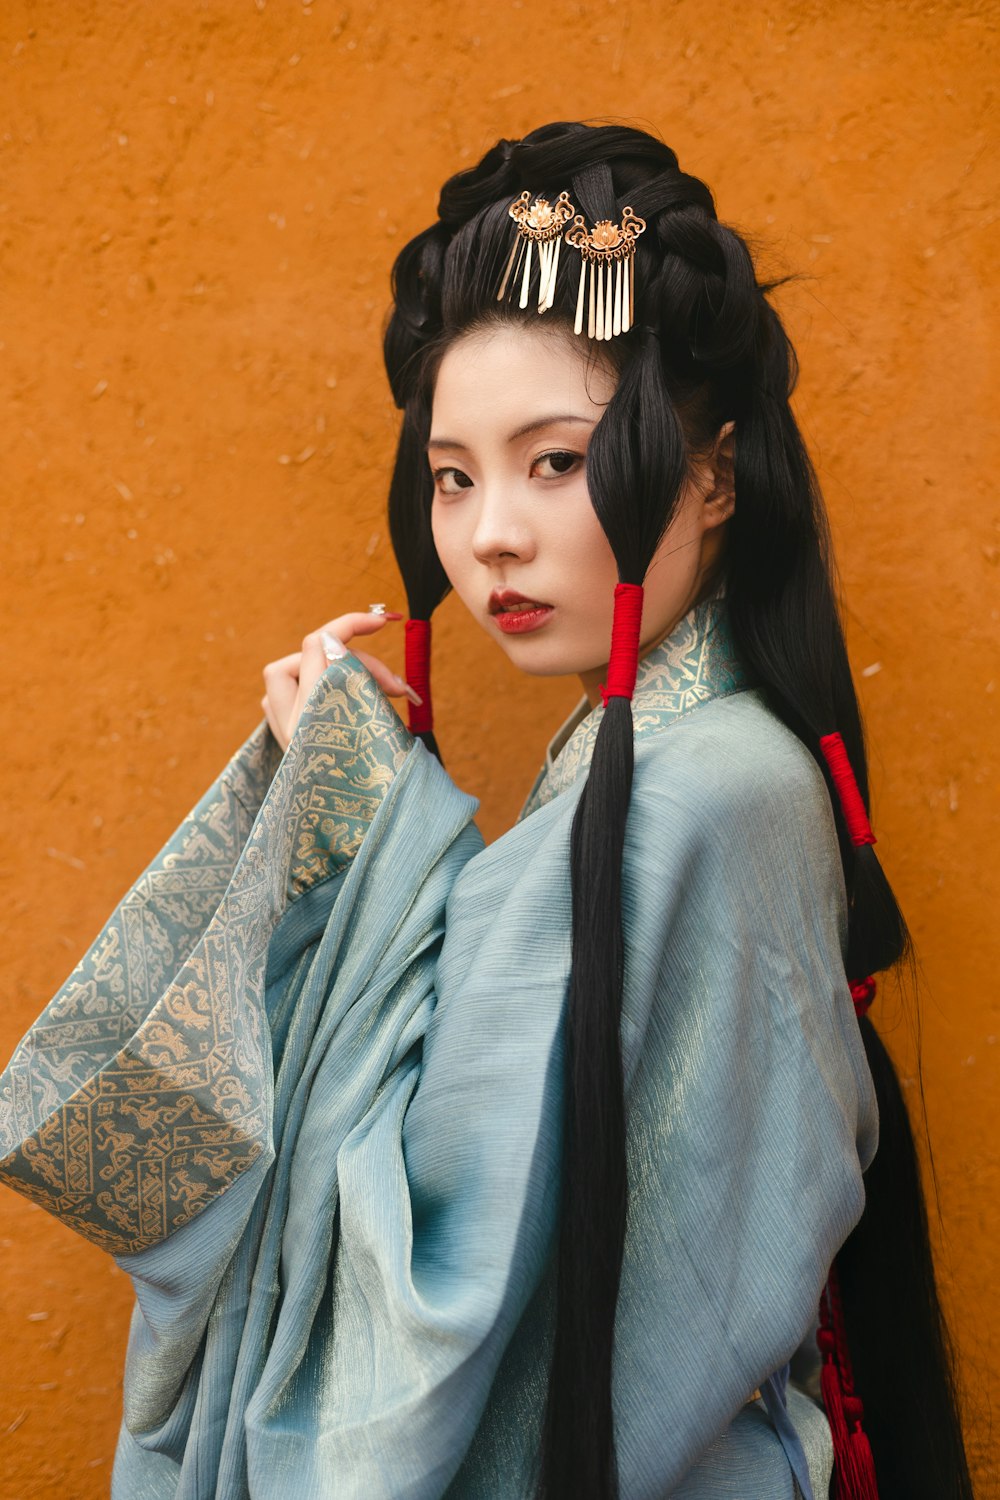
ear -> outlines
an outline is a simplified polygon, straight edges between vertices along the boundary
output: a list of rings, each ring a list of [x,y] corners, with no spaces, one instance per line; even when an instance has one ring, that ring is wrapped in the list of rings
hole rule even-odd
[[[729,421],[720,430],[706,466],[706,488],[703,499],[705,526],[710,527],[719,526],[729,519],[735,508],[734,462],[735,422]]]

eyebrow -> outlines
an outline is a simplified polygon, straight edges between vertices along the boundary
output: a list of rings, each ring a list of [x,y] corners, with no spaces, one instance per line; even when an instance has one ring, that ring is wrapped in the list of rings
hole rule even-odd
[[[559,424],[574,423],[587,425],[591,427],[596,426],[596,420],[576,414],[557,414],[543,417],[527,423],[519,427],[508,436],[507,442],[512,443],[541,429]],[[443,448],[468,452],[470,446],[449,438],[432,436],[426,445],[428,450],[435,448]]]

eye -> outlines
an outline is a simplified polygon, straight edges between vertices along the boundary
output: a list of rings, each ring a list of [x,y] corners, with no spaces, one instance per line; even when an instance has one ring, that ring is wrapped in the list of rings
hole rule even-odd
[[[540,477],[544,479],[552,479],[562,477],[574,470],[583,460],[581,455],[569,451],[559,450],[541,455],[535,462],[534,468],[540,465],[549,465],[550,473],[542,473]]]
[[[460,490],[472,487],[472,480],[462,471],[452,467],[443,467],[432,471],[435,487],[441,494],[457,494]]]

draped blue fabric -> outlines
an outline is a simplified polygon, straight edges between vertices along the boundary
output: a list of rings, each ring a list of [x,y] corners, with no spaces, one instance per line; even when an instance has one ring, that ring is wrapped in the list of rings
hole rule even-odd
[[[602,710],[582,716],[537,781],[520,822],[488,848],[472,823],[476,805],[406,731],[369,675],[350,655],[323,674],[284,758],[261,725],[131,891],[17,1051],[0,1082],[0,1176],[116,1256],[136,1286],[114,1491],[119,1500],[296,1497],[526,1500],[531,1494],[551,1342],[561,1136],[563,1006],[569,965],[569,832]],[[697,607],[641,665],[635,701],[636,764],[622,884],[627,953],[623,1036],[628,1116],[629,1217],[616,1334],[614,1397],[622,1498],[826,1495],[832,1454],[826,1418],[784,1367],[804,1362],[828,1265],[863,1210],[862,1174],[877,1146],[876,1104],[844,974],[845,896],[829,797],[816,763],[746,681],[728,643],[722,600]]]

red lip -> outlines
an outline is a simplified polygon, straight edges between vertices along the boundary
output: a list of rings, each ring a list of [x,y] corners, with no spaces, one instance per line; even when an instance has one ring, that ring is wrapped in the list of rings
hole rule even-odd
[[[497,615],[516,606],[532,605],[541,610],[550,610],[552,606],[524,595],[515,590],[509,589],[494,589],[489,597],[488,610],[491,615]]]
[[[547,622],[554,612],[553,606],[529,598],[514,590],[506,589],[495,589],[490,595],[488,609],[499,629],[506,634],[520,634],[534,631]]]

